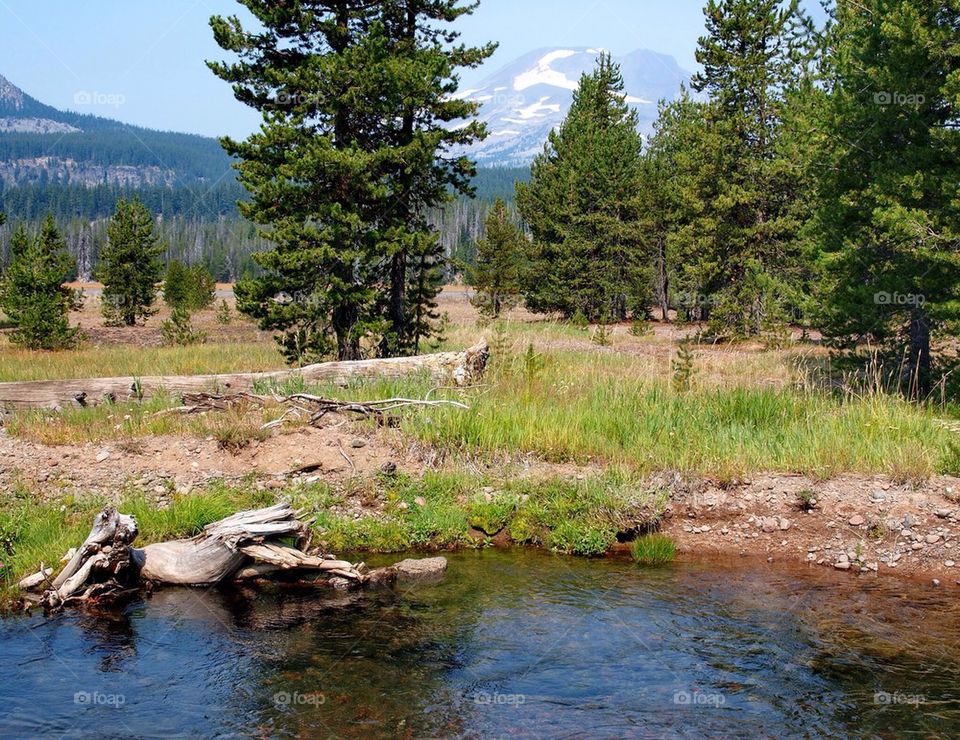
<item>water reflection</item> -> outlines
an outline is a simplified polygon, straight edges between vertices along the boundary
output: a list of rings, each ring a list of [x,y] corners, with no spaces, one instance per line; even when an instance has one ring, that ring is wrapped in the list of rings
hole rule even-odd
[[[166,589],[117,613],[80,613],[0,622],[0,656],[15,678],[0,685],[2,735],[137,735],[234,733],[286,736],[507,735],[648,736],[679,735],[832,735],[950,734],[960,731],[960,697],[957,692],[960,615],[952,593],[887,580],[815,570],[699,563],[641,572],[625,561],[570,559],[537,552],[490,551],[455,555],[443,583],[361,593]]]

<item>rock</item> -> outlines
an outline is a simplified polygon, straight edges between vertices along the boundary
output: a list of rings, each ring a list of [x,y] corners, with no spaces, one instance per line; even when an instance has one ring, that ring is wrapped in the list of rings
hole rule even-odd
[[[879,570],[879,564],[875,562],[869,562],[865,564],[866,569],[876,572]]]
[[[911,549],[915,551],[920,550],[922,550],[924,546],[923,543],[916,542],[911,545]]]
[[[946,508],[942,508],[935,511],[935,515],[940,518],[948,518],[951,514],[953,510]]]
[[[407,510],[410,506],[405,502],[402,501],[397,504],[397,508],[401,510]]]
[[[761,524],[762,530],[767,533],[776,531],[779,526],[778,520],[774,517],[763,517]]]
[[[931,534],[926,535],[925,540],[927,544],[933,544],[937,543],[940,539],[940,535],[931,533]]]
[[[950,568],[954,567],[955,565],[955,561],[951,560],[948,560],[944,561],[944,566]]]
[[[886,497],[882,492],[878,491],[874,491],[871,495],[871,501],[875,503],[880,503],[885,501]]]
[[[789,530],[791,526],[791,522],[787,518],[781,517],[779,520],[779,529],[783,531]]]
[[[366,440],[358,438],[353,440],[352,440],[350,444],[352,448],[357,449],[365,447],[367,444]]]
[[[276,490],[284,488],[285,482],[281,479],[274,479],[267,482],[266,487],[272,490]]]
[[[936,587],[940,586],[940,582],[939,579],[934,578],[933,580],[932,578],[932,585]]]
[[[425,498],[421,496],[417,496],[414,500],[415,504],[421,507],[425,506],[427,502],[426,502]]]
[[[847,570],[851,567],[849,561],[845,560],[840,560],[842,561],[837,561],[834,565],[835,569],[842,570]]]
[[[396,571],[398,580],[414,580],[441,577],[447,567],[447,561],[445,557],[439,556],[430,558],[414,559],[406,559],[397,563],[393,567]]]
[[[858,514],[853,516],[847,521],[850,526],[860,526],[864,524],[865,520],[863,516]]]
[[[106,460],[110,457],[110,452],[105,449],[101,449],[96,456],[96,462],[98,463],[102,462]]]
[[[392,475],[396,474],[397,470],[397,466],[395,462],[391,461],[387,461],[380,467],[380,472],[385,475]]]
[[[919,521],[912,514],[908,513],[903,517],[903,526],[908,529],[916,525]]]

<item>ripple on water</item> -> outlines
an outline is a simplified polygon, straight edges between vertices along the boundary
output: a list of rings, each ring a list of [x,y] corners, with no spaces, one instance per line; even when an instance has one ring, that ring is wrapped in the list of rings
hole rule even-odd
[[[456,554],[442,583],[369,593],[312,594],[165,590],[114,615],[71,614],[11,619],[0,623],[0,659],[13,670],[13,680],[0,683],[0,735],[119,733],[140,736],[223,733],[287,735],[476,735],[532,734],[541,736],[790,735],[950,734],[960,732],[956,646],[960,638],[960,618],[951,593],[873,577],[857,578],[817,569],[691,562],[644,571],[623,560],[586,560],[520,550]]]

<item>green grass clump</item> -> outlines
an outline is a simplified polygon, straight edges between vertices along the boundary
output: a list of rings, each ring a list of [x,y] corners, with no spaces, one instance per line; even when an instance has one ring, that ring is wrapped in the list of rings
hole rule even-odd
[[[631,543],[631,554],[636,563],[643,566],[659,566],[670,562],[675,558],[676,548],[674,541],[668,536],[661,534],[649,534],[638,538]]]
[[[504,532],[516,544],[542,545],[559,552],[584,555],[598,555],[610,550],[620,532],[631,532],[658,519],[666,502],[666,494],[652,493],[628,478],[613,474],[580,480],[554,478],[543,480],[514,480],[501,483],[492,493],[482,489],[491,488],[489,479],[462,473],[427,473],[421,481],[403,477],[382,481],[388,500],[387,512],[358,518],[326,511],[315,511],[319,536],[331,551],[396,551],[408,549],[441,549],[483,545],[486,538]]]

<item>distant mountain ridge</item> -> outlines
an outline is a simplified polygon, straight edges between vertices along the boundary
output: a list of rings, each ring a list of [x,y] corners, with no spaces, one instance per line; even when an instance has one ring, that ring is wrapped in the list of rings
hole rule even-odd
[[[0,74],[0,185],[7,187],[53,183],[68,185],[176,186],[215,182],[230,175],[230,159],[215,139],[190,134],[156,131],[97,116],[62,111],[34,99]]]
[[[479,118],[488,124],[489,138],[467,150],[481,166],[525,166],[541,151],[551,129],[560,124],[568,111],[580,76],[594,68],[602,49],[597,47],[545,47],[525,54],[489,76],[476,86],[461,91],[458,96],[481,104]],[[620,56],[613,55],[623,74],[627,102],[638,111],[641,133],[649,134],[656,119],[658,102],[675,98],[690,76],[671,56],[643,49]]]
[[[0,75],[0,188],[56,185],[94,187],[210,187],[215,183],[240,191],[231,171],[231,160],[215,139],[196,135],[152,130],[101,117],[63,111],[40,102]],[[580,76],[594,68],[600,47],[546,47],[526,53],[484,79],[478,86],[460,91],[458,96],[481,103],[479,118],[488,124],[489,137],[467,150],[480,167],[525,167],[540,152],[550,130],[561,123],[568,110]],[[689,76],[672,57],[643,49],[613,58],[621,65],[628,103],[638,111],[641,133],[649,133],[657,114],[657,101],[674,99]]]

